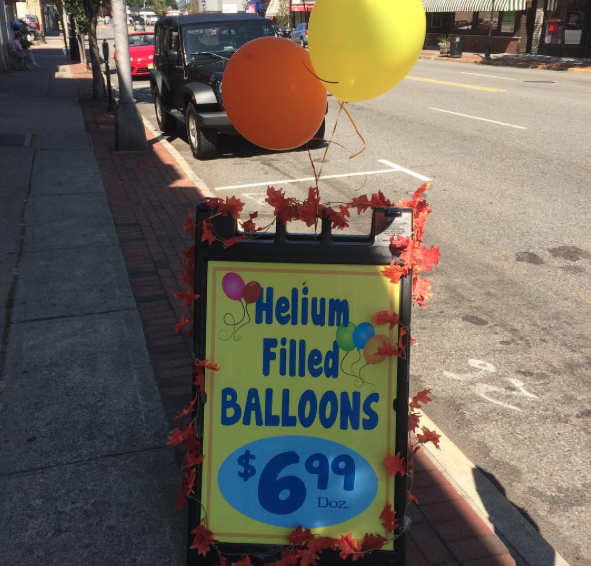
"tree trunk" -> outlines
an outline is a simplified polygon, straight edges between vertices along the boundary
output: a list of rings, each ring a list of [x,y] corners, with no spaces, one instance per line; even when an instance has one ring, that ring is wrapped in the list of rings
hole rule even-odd
[[[66,22],[63,17],[64,9],[63,4],[61,0],[55,0],[54,4],[57,10],[58,14],[58,18],[61,24],[62,28],[62,32],[64,43],[65,52],[66,56],[69,56],[68,50],[68,46],[66,28]]]
[[[93,98],[96,99],[104,97],[104,87],[101,68],[99,47],[96,34],[97,16],[95,11],[93,18],[88,21],[88,31],[90,54],[90,58],[92,67],[93,83]]]

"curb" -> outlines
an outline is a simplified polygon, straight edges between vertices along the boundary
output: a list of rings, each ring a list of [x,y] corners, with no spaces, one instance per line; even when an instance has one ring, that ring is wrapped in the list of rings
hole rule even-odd
[[[557,566],[570,566],[567,562],[519,512],[515,507],[476,467],[442,431],[423,413],[420,421],[430,430],[436,429],[440,435],[439,443],[442,447],[438,450],[430,444],[424,446],[433,462],[445,477],[485,523],[509,546],[518,554],[522,562],[530,566],[550,565]]]

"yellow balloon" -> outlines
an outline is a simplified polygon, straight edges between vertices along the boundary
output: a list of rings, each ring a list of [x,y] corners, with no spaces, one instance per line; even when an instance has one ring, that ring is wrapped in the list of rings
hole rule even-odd
[[[308,32],[309,53],[315,73],[332,95],[344,101],[353,102],[374,98],[388,91],[401,81],[413,67],[424,44],[426,21],[422,0],[317,0],[311,15]]]

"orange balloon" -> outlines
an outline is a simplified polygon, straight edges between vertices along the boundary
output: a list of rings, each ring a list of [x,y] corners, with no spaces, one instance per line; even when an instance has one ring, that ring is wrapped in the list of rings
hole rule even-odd
[[[226,66],[222,82],[222,94],[224,107],[232,124],[241,135],[256,145],[272,150],[287,150],[301,146],[312,139],[321,125],[325,115],[327,95],[324,86],[312,73],[312,65],[307,51],[295,43],[278,37],[265,37],[248,42],[237,51]]]
[[[378,364],[384,361],[388,357],[384,355],[376,355],[377,350],[382,347],[385,341],[389,344],[390,342],[388,337],[382,334],[371,337],[366,344],[363,353],[366,360],[368,364]]]

